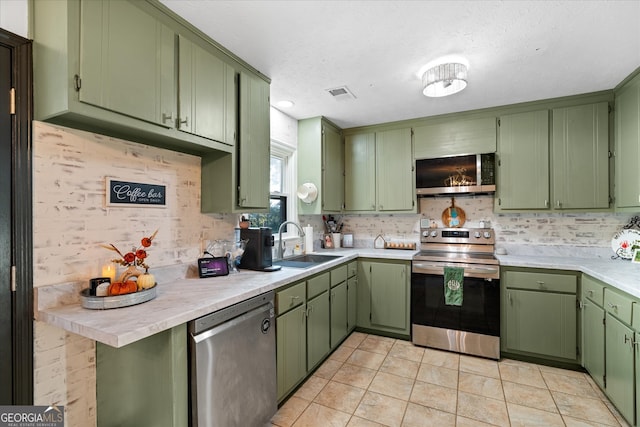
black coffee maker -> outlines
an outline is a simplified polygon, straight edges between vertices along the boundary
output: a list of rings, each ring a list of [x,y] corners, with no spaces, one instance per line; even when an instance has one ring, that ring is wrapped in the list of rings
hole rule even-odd
[[[248,269],[260,271],[275,271],[280,269],[280,266],[272,266],[272,253],[274,245],[274,239],[271,228],[261,227],[259,228],[249,228],[240,230],[240,236],[241,240],[248,240],[238,268],[244,269]]]

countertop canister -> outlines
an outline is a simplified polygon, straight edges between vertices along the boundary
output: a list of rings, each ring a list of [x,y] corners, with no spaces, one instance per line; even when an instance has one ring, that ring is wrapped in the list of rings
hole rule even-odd
[[[307,225],[304,229],[305,236],[304,239],[304,249],[305,253],[308,253],[313,252],[313,227],[309,225]]]

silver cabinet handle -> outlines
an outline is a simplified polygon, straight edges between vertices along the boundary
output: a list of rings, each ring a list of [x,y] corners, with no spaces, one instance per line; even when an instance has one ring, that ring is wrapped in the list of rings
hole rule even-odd
[[[179,123],[181,126],[181,128],[183,124],[185,127],[188,126],[188,117],[183,118],[185,119],[179,119]]]
[[[616,304],[608,303],[608,306],[612,309],[617,310],[619,306]]]
[[[299,296],[291,296],[292,302],[295,300],[302,298]]]
[[[166,114],[167,113],[162,113],[162,123],[166,123],[168,121],[173,121],[172,113]]]
[[[588,292],[589,296],[593,296],[594,295],[594,291],[593,290],[589,290]]]
[[[513,303],[511,294],[509,291],[508,296],[508,300],[510,305],[512,305],[512,303]]]
[[[549,207],[549,201],[545,199],[544,204],[545,207]]]

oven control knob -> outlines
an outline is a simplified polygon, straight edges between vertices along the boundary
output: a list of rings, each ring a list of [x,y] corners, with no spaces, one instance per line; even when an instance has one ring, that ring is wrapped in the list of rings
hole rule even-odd
[[[476,238],[480,238],[481,237],[481,233],[478,231],[477,230],[474,234],[475,239]]]
[[[427,231],[423,231],[422,234],[423,237],[427,237],[429,236],[429,232]]]
[[[483,234],[484,238],[489,239],[491,237],[491,233],[487,231],[486,230]]]
[[[437,232],[436,230],[432,230],[430,235],[432,236],[430,237],[435,237],[433,238],[437,237]]]

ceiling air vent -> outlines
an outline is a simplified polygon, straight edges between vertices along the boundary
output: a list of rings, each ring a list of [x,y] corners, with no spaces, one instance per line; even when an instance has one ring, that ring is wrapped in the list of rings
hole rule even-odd
[[[338,100],[343,100],[354,99],[356,98],[350,90],[345,86],[340,87],[325,90],[335,99]]]

